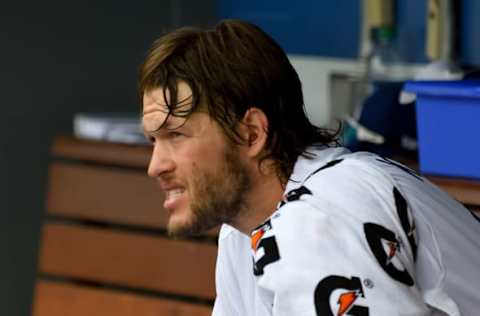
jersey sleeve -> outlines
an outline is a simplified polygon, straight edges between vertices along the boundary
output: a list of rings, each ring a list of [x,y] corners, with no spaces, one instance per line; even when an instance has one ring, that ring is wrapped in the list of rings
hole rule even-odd
[[[408,207],[400,192],[391,186],[382,192],[373,192],[375,188],[352,188],[353,183],[347,183],[344,191],[342,185],[329,188],[325,187],[320,198],[306,186],[296,190],[289,201],[275,212],[270,219],[254,231],[251,238],[254,257],[254,273],[259,286],[272,292],[274,296],[273,316],[302,315],[430,315],[429,309],[425,304],[415,281],[415,270],[414,266],[416,249],[414,224],[408,212]],[[342,191],[349,194],[343,196]]]

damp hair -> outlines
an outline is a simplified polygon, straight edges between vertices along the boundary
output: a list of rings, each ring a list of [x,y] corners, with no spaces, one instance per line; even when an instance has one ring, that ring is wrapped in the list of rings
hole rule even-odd
[[[267,159],[271,159],[280,178],[286,181],[291,173],[299,154],[311,159],[312,155],[306,152],[307,147],[315,144],[329,146],[337,144],[337,131],[317,127],[310,122],[306,115],[300,79],[283,50],[269,35],[253,24],[237,20],[224,20],[211,29],[184,27],[166,34],[154,42],[140,68],[138,87],[139,96],[158,88],[163,88],[168,116],[187,117],[195,111],[204,110],[216,121],[230,140],[238,144],[247,143],[238,133],[237,128],[248,109],[254,107],[262,110],[268,119],[267,141],[261,162]],[[190,87],[192,94],[190,100],[177,100],[177,89],[179,81],[183,81]],[[169,98],[165,98],[168,91]]]

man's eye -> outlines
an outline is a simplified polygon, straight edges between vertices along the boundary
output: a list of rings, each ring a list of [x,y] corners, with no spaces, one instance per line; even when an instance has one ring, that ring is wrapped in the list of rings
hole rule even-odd
[[[171,131],[173,132],[169,132],[168,135],[171,138],[177,138],[183,136],[183,134],[179,132]]]

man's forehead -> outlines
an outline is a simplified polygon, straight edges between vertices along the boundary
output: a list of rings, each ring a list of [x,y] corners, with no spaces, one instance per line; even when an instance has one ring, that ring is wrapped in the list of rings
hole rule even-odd
[[[179,107],[192,106],[192,102],[193,98],[192,91],[188,84],[183,81],[178,81],[176,89],[176,104],[171,104],[171,93],[169,89],[165,87],[160,87],[149,90],[144,93],[143,98],[143,106],[144,114],[150,112],[157,110],[161,110],[168,111],[168,107],[167,104],[176,108]]]
[[[190,116],[185,117],[181,117],[170,114],[167,112],[159,110],[154,110],[143,114],[142,119],[142,123],[144,132],[148,133],[157,131],[163,129],[172,130],[184,125]]]
[[[158,130],[162,127],[166,125],[167,114],[159,111],[154,111],[156,112],[151,112],[143,115],[142,120],[142,122],[143,130],[148,133],[149,132],[153,132]]]
[[[145,92],[143,98],[143,112],[142,123],[145,132],[151,132],[159,130],[160,128],[173,129],[185,124],[186,116],[189,116],[193,103],[192,89],[185,82],[181,81],[177,85],[177,94],[175,104],[170,104],[170,90],[162,87],[156,88]],[[179,115],[183,113],[189,115]]]
[[[153,90],[145,92],[143,98],[143,115],[154,113],[159,111],[164,112],[168,112],[167,102],[170,99],[168,90],[164,91],[161,87]]]

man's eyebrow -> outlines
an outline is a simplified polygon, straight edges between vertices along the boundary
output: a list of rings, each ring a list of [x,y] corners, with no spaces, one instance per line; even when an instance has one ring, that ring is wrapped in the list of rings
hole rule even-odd
[[[157,128],[150,130],[146,130],[144,127],[143,130],[144,134],[150,134],[163,130],[172,130],[180,127],[184,125],[186,122],[179,124],[173,123],[168,119],[170,118],[166,118],[166,121],[165,121],[160,124],[159,124]]]

